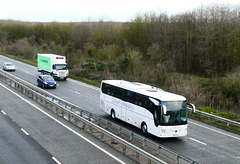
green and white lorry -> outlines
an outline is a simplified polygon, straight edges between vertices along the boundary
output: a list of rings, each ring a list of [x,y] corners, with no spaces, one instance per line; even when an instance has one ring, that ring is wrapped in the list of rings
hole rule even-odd
[[[68,78],[69,72],[67,67],[66,58],[67,57],[53,54],[37,54],[38,68],[37,68],[39,73],[40,72],[43,74],[49,74],[54,77],[52,78],[58,79],[62,79],[66,80]]]

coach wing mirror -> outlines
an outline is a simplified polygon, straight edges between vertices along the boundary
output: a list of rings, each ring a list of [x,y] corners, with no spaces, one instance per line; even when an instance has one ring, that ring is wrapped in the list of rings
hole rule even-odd
[[[159,101],[153,98],[149,97],[149,100],[155,104],[153,105],[159,106],[160,106],[160,105]]]
[[[195,113],[196,109],[195,110],[195,105],[191,103],[188,103],[186,104],[192,108],[192,112]]]
[[[163,114],[166,115],[167,113],[167,107],[164,105],[162,105]]]

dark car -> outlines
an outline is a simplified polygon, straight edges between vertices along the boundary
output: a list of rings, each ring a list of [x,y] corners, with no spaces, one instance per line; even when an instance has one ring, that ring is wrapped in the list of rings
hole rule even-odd
[[[39,87],[46,88],[56,88],[56,82],[53,78],[52,76],[48,75],[39,75],[37,81]]]

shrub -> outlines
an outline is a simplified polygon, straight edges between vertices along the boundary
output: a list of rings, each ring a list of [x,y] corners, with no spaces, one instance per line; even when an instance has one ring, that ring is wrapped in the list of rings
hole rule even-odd
[[[11,45],[7,48],[7,52],[10,54],[12,54],[16,56],[25,58],[26,59],[34,59],[35,57],[36,52],[33,46],[29,44],[29,43],[26,38],[18,40],[13,44]]]
[[[127,70],[132,70],[133,68],[133,63],[130,56],[125,56],[122,60],[120,66],[120,70],[124,73],[126,73]]]
[[[238,71],[231,74],[227,74],[229,75],[225,78],[223,79],[222,80],[220,85],[219,83],[221,91],[224,97],[228,99],[230,99],[236,104],[238,104],[240,100],[239,101],[240,97],[240,72]]]

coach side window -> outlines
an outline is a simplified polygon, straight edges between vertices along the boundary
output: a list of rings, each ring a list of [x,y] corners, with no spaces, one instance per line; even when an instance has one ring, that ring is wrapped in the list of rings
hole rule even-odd
[[[144,107],[144,104],[145,100],[143,95],[142,97],[142,95],[137,93],[133,93],[133,103],[139,106]]]
[[[111,86],[107,84],[103,83],[102,86],[102,92],[106,94],[111,95]]]
[[[133,103],[133,92],[132,92],[128,90],[126,90],[126,92],[124,93],[126,93],[125,97],[125,101],[132,103]]]
[[[133,96],[133,103],[139,106],[141,106],[141,104],[140,95],[136,93],[134,93]]]
[[[102,84],[102,92],[106,94],[107,94],[108,90],[107,84],[103,83]]]
[[[102,92],[108,95],[114,96],[115,89],[114,86],[112,86],[108,84],[103,83],[102,86]]]

